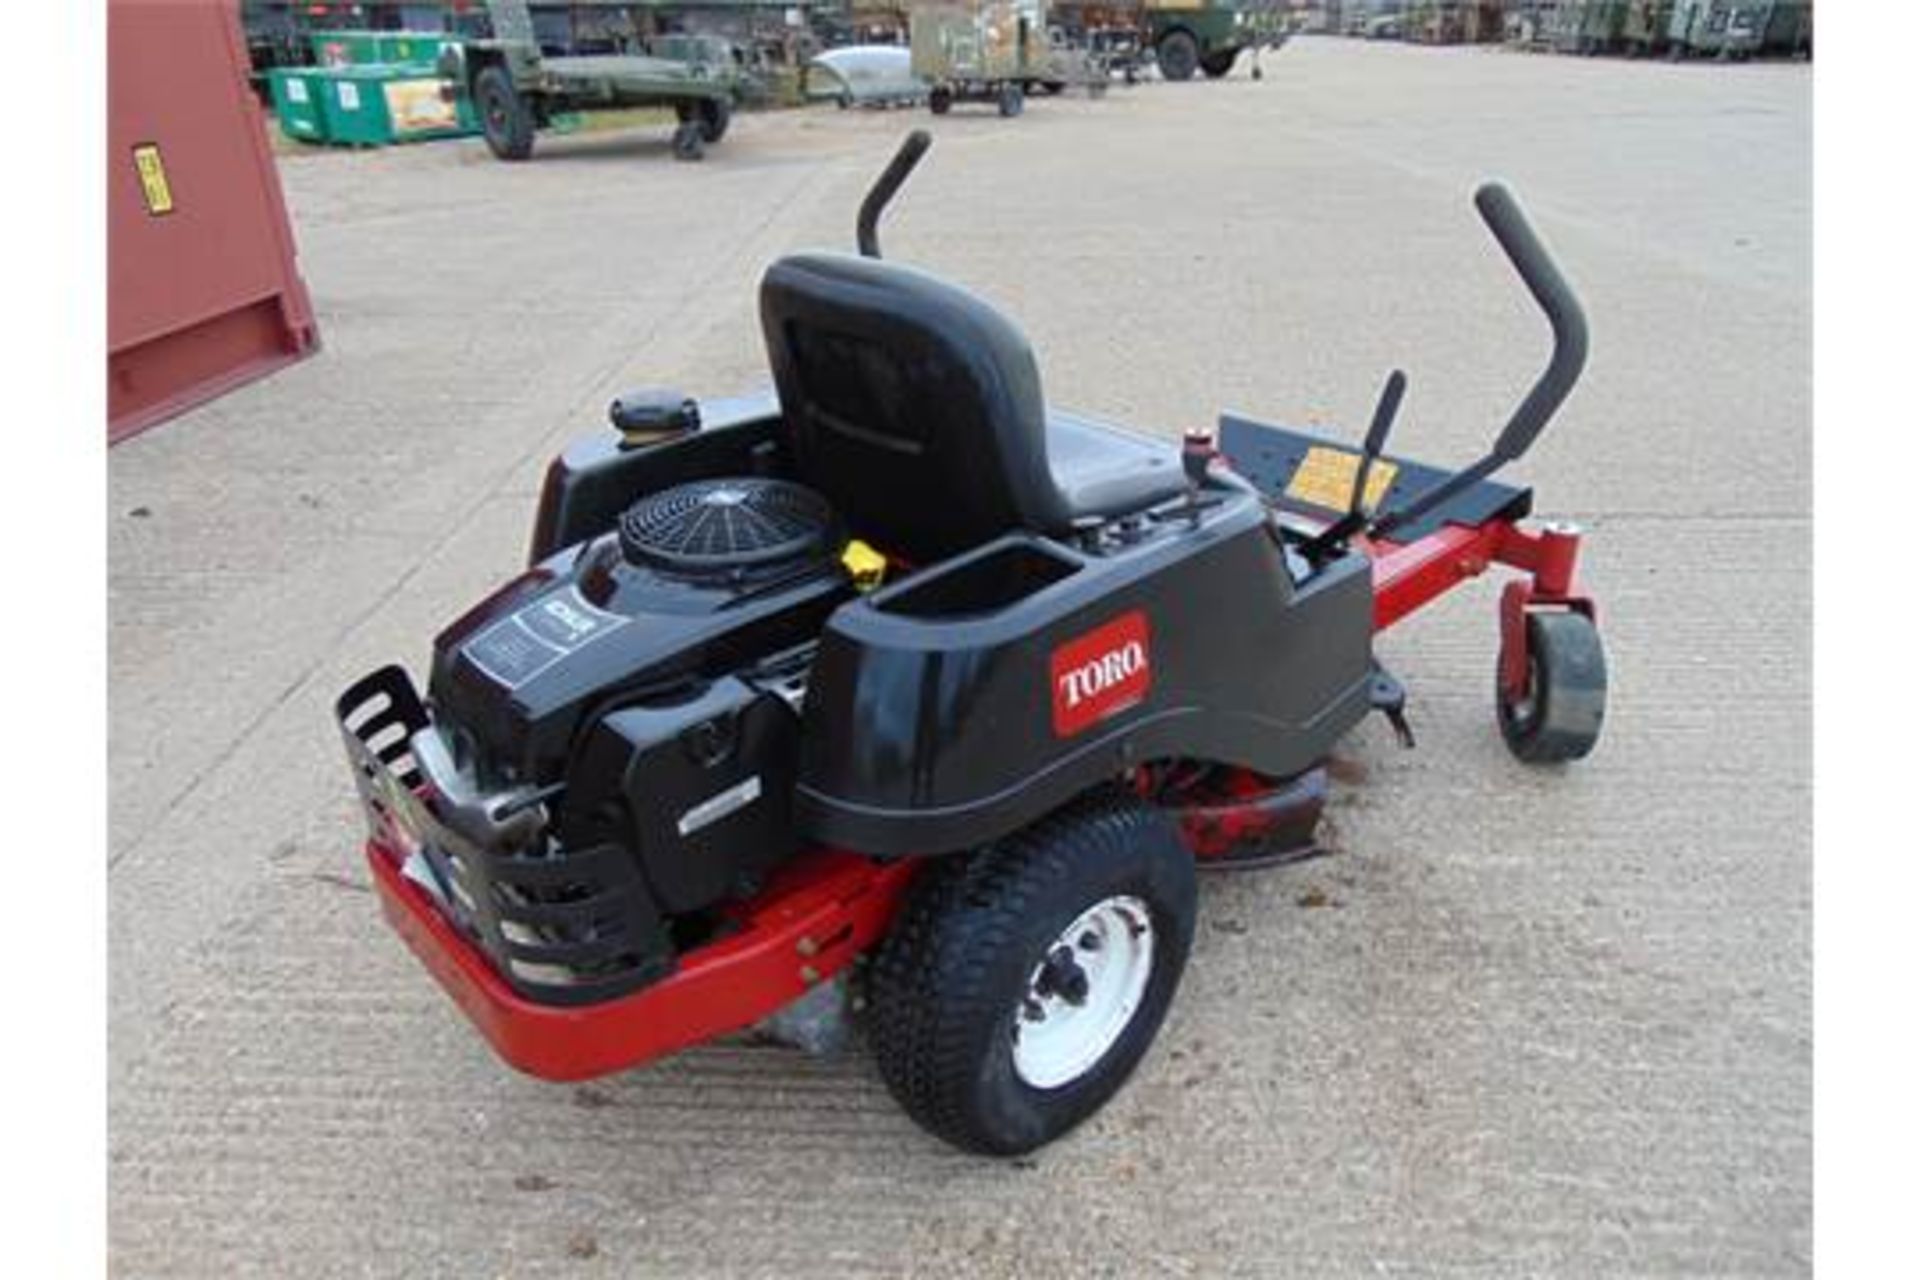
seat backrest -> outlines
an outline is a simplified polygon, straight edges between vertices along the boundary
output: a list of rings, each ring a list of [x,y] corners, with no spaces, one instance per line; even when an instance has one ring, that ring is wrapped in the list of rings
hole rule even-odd
[[[902,265],[837,254],[803,254],[780,259],[767,271],[759,295],[762,325],[800,479],[826,496],[854,530],[907,558],[923,562],[948,556],[1018,527],[1058,533],[1068,521],[1064,502],[1047,463],[1045,405],[1032,349],[1011,323],[972,293]]]

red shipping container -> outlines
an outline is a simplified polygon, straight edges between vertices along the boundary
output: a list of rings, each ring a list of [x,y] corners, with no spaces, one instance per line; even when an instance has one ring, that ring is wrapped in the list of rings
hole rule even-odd
[[[247,84],[249,61],[235,3],[210,0],[110,0],[108,12],[108,433],[115,442],[313,352],[319,343],[311,305],[296,265],[293,237],[260,109]]]

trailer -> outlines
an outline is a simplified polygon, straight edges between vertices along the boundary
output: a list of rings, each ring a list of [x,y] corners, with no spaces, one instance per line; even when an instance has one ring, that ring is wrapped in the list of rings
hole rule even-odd
[[[933,114],[945,115],[957,101],[993,101],[1002,117],[1020,116],[1028,93],[1050,78],[1051,52],[1047,37],[1045,0],[942,0],[913,7],[909,23],[912,74],[930,83],[928,103]]]
[[[743,87],[739,55],[730,42],[713,37],[670,36],[671,45],[648,52],[545,57],[535,35],[527,0],[488,0],[493,37],[464,40],[446,49],[438,67],[450,83],[449,92],[469,96],[490,150],[501,160],[518,161],[531,156],[536,133],[565,113],[632,107],[671,107],[679,120],[671,139],[675,157],[695,161],[724,136]]]

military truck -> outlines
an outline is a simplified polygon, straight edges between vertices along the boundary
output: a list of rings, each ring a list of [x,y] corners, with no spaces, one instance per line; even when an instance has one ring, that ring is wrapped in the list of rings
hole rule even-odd
[[[1186,82],[1198,70],[1209,78],[1217,79],[1228,75],[1242,51],[1277,46],[1287,38],[1281,15],[1276,9],[1233,3],[1229,0],[1146,0],[1143,16],[1149,44],[1153,50],[1163,79]],[[1252,75],[1260,77],[1257,61]]]
[[[738,56],[730,43],[719,38],[676,36],[655,52],[547,57],[541,53],[526,0],[487,0],[492,37],[462,41],[442,54],[438,70],[451,84],[451,92],[470,96],[489,148],[501,160],[518,161],[530,157],[537,132],[563,114],[600,109],[654,106],[674,108],[678,122],[671,140],[675,157],[695,161],[723,137],[743,87]]]
[[[1812,0],[1683,0],[1673,8],[1669,36],[1669,56],[1680,58],[1703,56],[1736,59],[1768,54],[1810,56],[1812,37]]]

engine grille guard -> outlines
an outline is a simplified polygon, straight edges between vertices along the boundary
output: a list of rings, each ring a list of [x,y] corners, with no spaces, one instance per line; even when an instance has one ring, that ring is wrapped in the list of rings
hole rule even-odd
[[[437,812],[435,790],[416,755],[413,737],[430,726],[427,713],[404,670],[391,665],[369,675],[342,694],[335,708],[374,844],[387,852],[405,877],[424,888],[459,931],[482,949],[518,995],[551,1004],[585,1004],[624,994],[666,975],[674,966],[658,914],[632,857],[613,844],[566,851],[540,834],[518,847],[490,846]]]
[[[505,923],[578,924],[606,897],[542,904],[503,902],[491,886],[579,883],[583,875],[620,873],[642,889],[632,859],[619,850],[595,851],[585,863],[561,858],[567,872],[541,881],[534,865],[555,859],[507,858],[487,851],[439,819],[409,740],[430,721],[410,679],[396,666],[368,675],[343,694],[335,708],[370,829],[365,854],[387,921],[505,1061],[519,1070],[549,1080],[574,1081],[629,1068],[759,1022],[842,970],[883,932],[919,863],[912,858],[886,862],[826,849],[777,869],[762,894],[733,908],[722,936],[681,956],[669,972],[641,985],[620,978],[559,986],[515,978],[507,962],[527,952],[503,933]],[[551,947],[536,960],[552,963]]]

